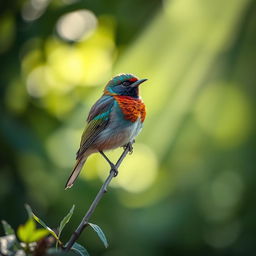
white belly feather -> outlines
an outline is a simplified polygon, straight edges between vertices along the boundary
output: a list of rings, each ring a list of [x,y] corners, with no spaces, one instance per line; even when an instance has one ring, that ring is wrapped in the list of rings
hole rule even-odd
[[[142,126],[142,124],[139,117],[136,122],[127,122],[125,125],[123,124],[120,125],[120,122],[116,121],[111,122],[109,126],[100,133],[98,138],[95,143],[96,144],[96,148],[103,150],[108,150],[117,148],[125,145],[130,142],[134,140],[134,139],[138,134],[141,130]]]

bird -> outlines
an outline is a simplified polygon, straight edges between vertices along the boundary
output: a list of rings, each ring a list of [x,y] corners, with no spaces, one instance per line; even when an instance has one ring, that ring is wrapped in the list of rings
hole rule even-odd
[[[76,180],[89,156],[94,153],[100,153],[107,161],[110,165],[112,169],[116,167],[114,165],[103,152],[121,147],[129,146],[132,152],[132,144],[142,128],[146,115],[145,105],[142,99],[139,95],[139,86],[148,79],[140,79],[132,74],[120,74],[113,77],[106,85],[103,91],[103,95],[97,100],[90,110],[87,119],[87,123],[81,138],[80,146],[76,156],[76,162],[72,171],[65,185],[65,189],[71,188]],[[118,172],[115,170],[115,177]]]

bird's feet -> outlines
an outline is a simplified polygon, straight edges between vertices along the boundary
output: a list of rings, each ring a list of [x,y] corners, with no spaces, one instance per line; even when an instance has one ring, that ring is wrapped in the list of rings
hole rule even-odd
[[[127,147],[129,152],[131,155],[133,152],[133,148],[132,144],[136,141],[134,140],[131,142],[130,142],[124,146],[123,145],[124,151]]]
[[[105,159],[109,164],[111,168],[110,172],[114,171],[112,172],[114,172],[114,176],[115,178],[118,174],[118,171],[115,165],[115,164],[112,163],[104,153],[103,151],[99,151],[99,152]]]
[[[114,172],[114,176],[115,178],[118,174],[118,171],[115,165],[114,163],[113,165],[112,161],[110,164],[111,168],[110,172],[114,171],[112,172]]]

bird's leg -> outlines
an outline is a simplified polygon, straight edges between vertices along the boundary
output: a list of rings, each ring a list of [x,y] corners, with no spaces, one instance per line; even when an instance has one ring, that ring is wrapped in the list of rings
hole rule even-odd
[[[131,142],[130,142],[123,146],[124,149],[128,148],[129,149],[129,153],[132,154],[133,152],[133,148],[132,144],[136,141],[134,140]]]
[[[111,172],[113,170],[115,174],[114,173],[115,178],[118,174],[118,171],[114,163],[112,163],[109,159],[104,153],[103,151],[99,151],[99,152],[109,164],[111,168]]]

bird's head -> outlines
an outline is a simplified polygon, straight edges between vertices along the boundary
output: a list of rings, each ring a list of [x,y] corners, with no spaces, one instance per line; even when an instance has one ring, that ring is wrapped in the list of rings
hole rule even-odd
[[[139,88],[138,90],[139,85],[147,80],[148,79],[139,79],[133,75],[131,74],[121,74],[112,78],[105,87],[104,94],[109,95],[117,95],[128,96],[136,98],[140,97],[139,96]]]

